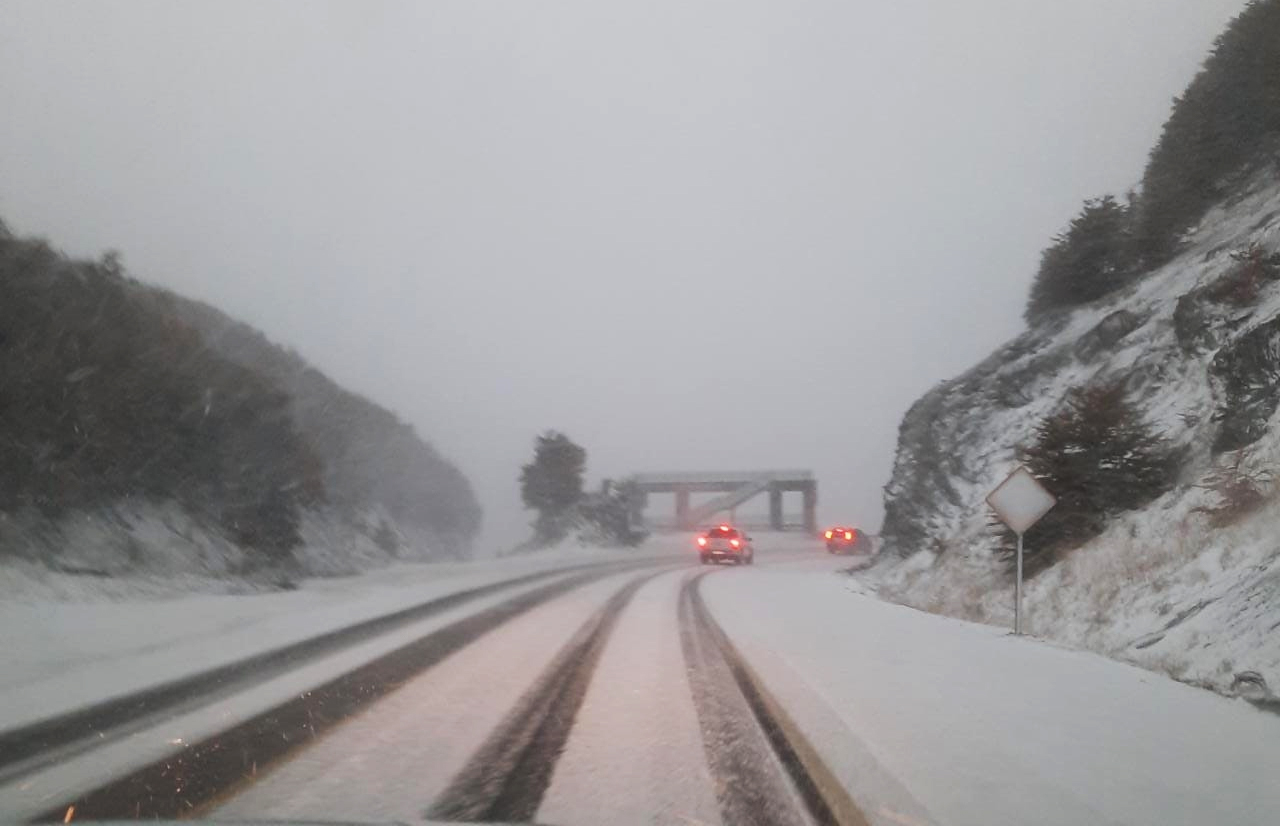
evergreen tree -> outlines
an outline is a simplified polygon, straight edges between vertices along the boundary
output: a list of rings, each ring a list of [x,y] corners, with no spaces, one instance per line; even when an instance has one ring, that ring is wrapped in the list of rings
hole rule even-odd
[[[1076,389],[1069,395],[1060,411],[1042,421],[1036,429],[1035,442],[1022,453],[1026,466],[1058,499],[1056,506],[1027,533],[1029,572],[1034,573],[1051,564],[1059,553],[1076,547],[1101,533],[1112,516],[1144,505],[1172,488],[1179,466],[1179,456],[1161,438],[1152,433],[1126,399],[1121,383]]]
[[[645,538],[647,532],[632,523],[632,504],[640,495],[633,480],[625,480],[612,486],[606,481],[605,489],[598,493],[585,495],[578,507],[581,525],[580,535],[586,540],[595,544],[617,546],[635,546]]]
[[[1130,208],[1108,195],[1101,198],[1088,201],[1066,231],[1055,237],[1052,245],[1043,252],[1040,268],[1033,283],[1025,316],[1031,320],[1051,310],[1075,306],[1096,300],[1126,283],[1136,272],[1130,228]]]
[[[1280,138],[1280,0],[1254,0],[1217,40],[1203,68],[1182,96],[1174,101],[1173,111],[1151,156],[1144,177],[1137,232],[1138,244],[1148,264],[1160,264],[1175,252],[1180,235],[1201,219],[1207,209],[1231,191],[1231,174],[1268,153],[1275,154]]]
[[[534,526],[536,539],[541,542],[555,541],[566,536],[576,516],[576,509],[583,496],[583,477],[586,460],[586,451],[563,434],[556,431],[549,431],[537,437],[533,461],[523,466],[520,479],[522,499],[526,507],[539,512]]]

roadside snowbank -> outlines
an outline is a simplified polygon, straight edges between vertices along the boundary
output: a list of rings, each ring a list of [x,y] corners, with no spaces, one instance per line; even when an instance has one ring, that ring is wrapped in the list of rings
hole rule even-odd
[[[875,824],[1063,824],[1252,824],[1280,822],[1280,717],[1096,655],[1010,635],[1005,630],[937,616],[854,593],[854,582],[831,575],[831,567],[809,564],[792,570],[746,571],[707,577],[702,584],[709,608]]]
[[[1196,487],[1169,494],[1145,510],[1117,520],[1108,530],[1026,584],[1023,603],[1029,633],[1107,655],[1232,697],[1241,691],[1241,676],[1254,673],[1270,688],[1247,684],[1245,689],[1266,696],[1280,689],[1280,542],[1280,512],[1267,507],[1230,526],[1214,529],[1202,509],[1215,505],[1212,494]],[[991,551],[978,547],[966,553],[955,550],[942,554],[921,553],[895,565],[889,559],[859,577],[863,589],[884,599],[932,612],[1006,628],[1012,626],[1012,581]]]
[[[428,530],[398,523],[381,507],[370,507],[354,512],[328,508],[301,512],[299,528],[301,543],[284,562],[267,566],[216,528],[173,501],[127,499],[89,510],[72,510],[53,520],[31,509],[0,515],[0,596],[7,599],[120,597],[131,594],[161,595],[197,592],[218,593],[272,590],[293,586],[297,578],[313,576],[348,576],[398,563],[458,560],[462,554]]]

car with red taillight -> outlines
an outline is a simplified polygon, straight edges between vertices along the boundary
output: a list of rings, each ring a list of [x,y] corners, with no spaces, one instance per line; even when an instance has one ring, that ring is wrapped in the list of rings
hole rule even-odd
[[[868,538],[865,533],[854,527],[840,526],[835,526],[824,531],[824,537],[828,552],[835,554],[854,553],[870,547]]]
[[[745,533],[729,525],[719,525],[697,536],[695,540],[702,564],[710,564],[721,561],[731,561],[737,564],[754,564],[754,551],[750,537]]]

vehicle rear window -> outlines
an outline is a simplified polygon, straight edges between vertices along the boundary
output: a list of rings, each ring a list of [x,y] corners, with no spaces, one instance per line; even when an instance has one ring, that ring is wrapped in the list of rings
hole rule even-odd
[[[739,535],[739,531],[731,528],[721,528],[717,527],[708,531],[707,536],[714,538],[737,538]]]

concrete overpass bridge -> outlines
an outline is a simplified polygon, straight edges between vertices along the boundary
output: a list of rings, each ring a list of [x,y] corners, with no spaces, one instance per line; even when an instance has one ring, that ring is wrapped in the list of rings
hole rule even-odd
[[[672,493],[675,497],[675,527],[679,530],[691,530],[713,524],[725,513],[731,513],[739,506],[759,495],[767,494],[769,498],[769,523],[772,530],[787,529],[783,508],[785,493],[800,493],[803,506],[802,529],[810,533],[817,533],[816,511],[817,483],[811,471],[803,470],[769,470],[744,472],[704,472],[642,473],[627,479],[633,497],[631,504],[633,522],[642,525],[650,494]],[[720,495],[695,507],[690,504],[695,493],[716,493]]]

